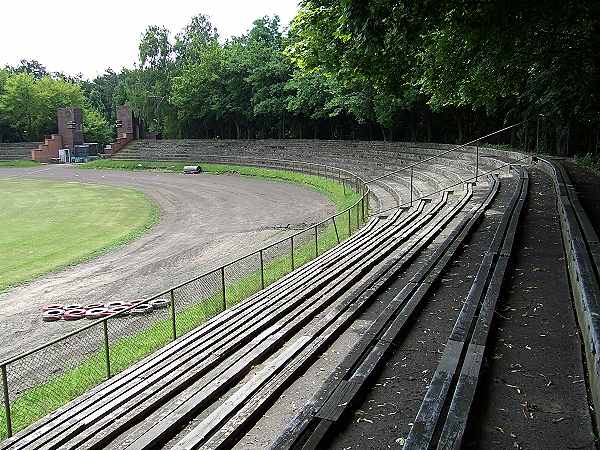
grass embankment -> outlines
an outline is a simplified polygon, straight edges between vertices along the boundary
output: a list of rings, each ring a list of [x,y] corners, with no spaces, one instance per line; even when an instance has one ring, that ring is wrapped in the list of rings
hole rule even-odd
[[[587,153],[583,155],[576,155],[575,160],[576,164],[580,165],[580,166],[588,168],[593,171],[597,174],[600,174],[600,156],[592,153]]]
[[[117,188],[72,182],[65,182],[6,179],[0,181],[0,248],[0,291],[42,275],[96,256],[138,237],[151,227],[158,220],[158,207],[142,193],[131,189]]]
[[[98,350],[75,367],[67,370],[44,384],[26,391],[12,403],[13,429],[19,430],[70,401],[106,379],[106,356],[104,350]],[[114,326],[126,331],[127,337],[117,337],[120,333],[114,332],[115,342],[110,345],[111,372],[115,374],[129,367],[172,340],[172,322],[167,318],[171,316],[170,309],[147,316],[147,323],[132,322],[129,327],[130,319],[114,319]],[[177,337],[185,334],[223,310],[223,294],[220,288],[220,274],[216,272],[175,292],[177,317],[176,321]],[[358,194],[329,179],[287,171],[229,165],[201,164],[203,171],[211,173],[231,173],[305,184],[327,196],[341,211],[351,206],[360,198]],[[226,307],[233,306],[261,289],[261,271],[247,271],[235,279],[226,279]],[[265,287],[292,271],[291,252],[265,260],[264,275]],[[296,239],[294,250],[294,267],[298,267],[315,258],[315,247],[313,231],[309,231]],[[337,244],[335,228],[331,225],[320,228],[317,242],[320,254]],[[347,238],[359,226],[355,208],[351,214],[351,225],[349,230],[347,214],[335,219],[340,240]],[[159,163],[144,163],[141,169],[136,161],[134,170],[153,170],[180,171],[184,164]],[[99,161],[83,165],[87,168],[113,168],[129,170],[132,162],[116,161]],[[214,286],[213,291],[193,297],[204,286]],[[101,328],[97,326],[93,336],[100,336]],[[251,267],[257,267],[258,261],[255,254]],[[5,436],[4,427],[0,426],[0,439]],[[0,425],[6,419],[0,411]],[[184,293],[186,298],[186,305],[182,305]],[[138,331],[132,330],[134,324]]]
[[[332,180],[323,177],[284,170],[226,164],[215,164],[211,163],[142,161],[124,160],[98,160],[79,165],[78,167],[88,169],[105,169],[118,170],[141,171],[147,170],[165,172],[182,172],[185,165],[200,165],[204,173],[217,174],[251,176],[271,180],[290,182],[298,184],[307,185],[323,194],[336,205],[338,211],[344,210],[357,201],[359,197],[356,193],[349,191],[345,193],[342,185]]]
[[[15,167],[20,168],[33,167],[40,166],[40,163],[35,161],[29,160],[11,160],[3,161],[5,160],[1,161],[0,162],[0,168],[7,167]]]

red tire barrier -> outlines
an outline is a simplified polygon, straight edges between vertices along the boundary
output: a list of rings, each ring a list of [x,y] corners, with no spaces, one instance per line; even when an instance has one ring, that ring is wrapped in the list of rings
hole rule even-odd
[[[71,310],[66,310],[62,316],[63,320],[70,321],[79,320],[85,317],[85,315],[87,311],[84,309],[69,309]]]
[[[64,306],[64,308],[66,311],[79,310],[85,310],[84,306],[80,304],[72,304]]]
[[[85,307],[88,311],[94,309],[103,308],[104,310],[105,306],[105,305],[101,303],[95,303],[87,305]]]
[[[125,311],[132,305],[126,306],[120,305],[122,306],[116,306],[109,309],[110,314],[122,313],[121,314],[121,316],[124,316],[129,314],[129,311]]]
[[[41,307],[42,311],[55,310],[63,310],[65,309],[64,305],[60,304],[48,304]]]
[[[139,304],[130,311],[132,315],[143,315],[151,313],[154,309],[152,305],[148,304]]]
[[[62,317],[64,313],[64,309],[47,309],[42,315],[42,320],[45,322],[52,322],[59,321]]]
[[[126,306],[124,307],[132,306],[132,303],[121,301],[113,301],[108,303],[104,306],[107,308],[110,309],[117,307]]]
[[[166,308],[170,304],[169,300],[163,299],[156,299],[151,301],[148,303],[154,307],[152,308],[161,309]]]
[[[107,311],[107,309],[103,307],[95,307],[97,308],[92,308],[87,310],[85,317],[90,320],[98,319],[101,318],[106,316],[104,315]]]

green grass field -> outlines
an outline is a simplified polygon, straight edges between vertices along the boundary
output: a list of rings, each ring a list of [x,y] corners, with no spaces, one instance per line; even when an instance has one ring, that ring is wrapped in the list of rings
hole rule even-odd
[[[131,189],[108,187],[74,182],[28,181],[10,179],[0,180],[0,246],[0,291],[38,276],[93,257],[132,240],[141,235],[158,220],[158,207],[142,193]]]

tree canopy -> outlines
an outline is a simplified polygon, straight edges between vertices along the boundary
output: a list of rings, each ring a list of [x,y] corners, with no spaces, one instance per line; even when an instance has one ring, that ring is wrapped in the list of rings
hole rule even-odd
[[[543,116],[542,127],[548,150],[563,153],[569,148],[584,151],[599,150],[600,108],[600,3],[593,0],[544,0],[536,2],[513,0],[470,2],[451,0],[301,0],[298,13],[289,26],[282,26],[278,17],[260,17],[246,34],[223,40],[206,15],[197,15],[176,35],[164,27],[149,26],[140,38],[138,62],[118,73],[109,70],[91,81],[49,72],[37,61],[22,61],[18,66],[0,70],[0,140],[21,139],[34,140],[53,130],[56,106],[79,106],[84,108],[87,132],[103,143],[111,136],[116,106],[127,102],[144,121],[148,129],[165,137],[380,139],[461,142],[512,123]]]

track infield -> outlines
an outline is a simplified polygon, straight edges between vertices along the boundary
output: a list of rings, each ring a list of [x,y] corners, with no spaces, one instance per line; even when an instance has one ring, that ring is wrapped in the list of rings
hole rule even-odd
[[[0,180],[0,247],[0,291],[38,276],[83,261],[137,238],[158,221],[158,206],[142,193],[133,189],[68,182],[25,180]]]

